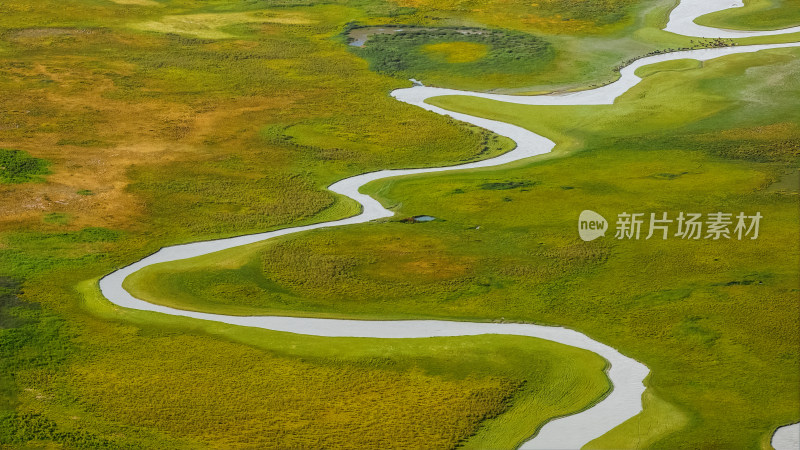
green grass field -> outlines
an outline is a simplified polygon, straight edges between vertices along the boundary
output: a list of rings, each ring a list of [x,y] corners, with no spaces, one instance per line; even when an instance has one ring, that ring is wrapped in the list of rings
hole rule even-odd
[[[705,16],[696,20],[700,24],[727,28],[749,30],[769,30],[792,27],[800,23],[800,4],[793,0],[745,0],[745,7],[723,11]]]
[[[227,326],[133,311],[120,312],[98,294],[93,280],[79,284],[81,314],[59,317],[26,304],[16,297],[18,285],[3,279],[3,343],[4,390],[27,385],[5,401],[15,409],[2,415],[2,442],[13,445],[50,440],[66,446],[158,448],[165,445],[178,448],[204,446],[232,448],[318,446],[452,447],[457,444],[482,448],[481,441],[512,447],[528,437],[548,418],[584,408],[604,395],[609,385],[602,372],[606,361],[588,352],[536,339],[494,336],[396,341],[368,339],[324,339]],[[76,334],[76,325],[91,332]]]
[[[2,358],[0,440],[4,446],[127,447],[148,448],[336,445],[346,442],[387,446],[517,445],[550,418],[587,407],[608,390],[603,361],[592,354],[530,339],[476,338],[401,343],[367,340],[338,342],[212,325],[111,309],[84,283],[167,244],[265,230],[290,223],[319,221],[353,214],[353,205],[337,201],[323,187],[342,177],[378,168],[435,165],[483,158],[509,149],[509,142],[392,100],[385,93],[407,83],[373,73],[336,38],[349,20],[389,21],[395,6],[374,2],[364,9],[335,5],[267,9],[225,2],[5,2],[2,9],[0,125],[3,153],[0,187],[0,270],[2,274]],[[455,348],[464,359],[453,361]]]
[[[800,222],[796,209],[797,191],[772,192],[767,189],[790,167],[798,167],[798,115],[791,100],[800,86],[788,79],[797,69],[796,49],[737,55],[696,65],[672,63],[641,69],[647,80],[609,107],[529,107],[461,97],[442,97],[430,101],[448,109],[515,123],[557,139],[555,156],[502,168],[374,182],[367,190],[397,210],[399,218],[428,213],[440,220],[411,225],[396,220],[307,233],[199,258],[148,267],[127,279],[126,287],[138,297],[176,307],[230,314],[298,314],[331,317],[399,318],[430,317],[464,320],[508,319],[570,325],[630,353],[654,370],[648,385],[681,412],[685,426],[679,434],[652,440],[660,445],[695,446],[718,434],[719,445],[741,447],[761,441],[770,424],[796,419],[796,404],[784,392],[797,390],[797,304],[796,260],[800,252],[793,237]],[[577,214],[591,208],[611,218],[626,210],[648,212],[760,212],[768,221],[758,241],[598,241],[582,244],[573,233]],[[669,412],[677,409],[669,403],[656,403]],[[673,98],[686,100],[670,107]],[[664,425],[664,435],[676,428]]]
[[[168,245],[345,217],[356,212],[355,205],[324,190],[332,181],[383,168],[435,166],[482,159],[509,150],[509,141],[388,97],[413,74],[427,83],[459,88],[529,92],[583,88],[614,79],[622,62],[652,51],[693,45],[690,40],[659,31],[674,1],[532,2],[402,0],[234,2],[227,0],[14,0],[0,3],[0,442],[2,448],[226,448],[279,447],[514,448],[549,419],[589,407],[606,393],[605,361],[591,353],[531,338],[496,336],[391,341],[307,337],[120,309],[99,296],[97,278]],[[563,325],[575,328],[645,363],[651,370],[644,412],[591,444],[593,448],[763,448],[775,426],[797,420],[797,346],[797,196],[798,118],[797,49],[726,58],[701,64],[684,61],[642,68],[646,82],[610,107],[526,107],[453,97],[434,100],[444,107],[517,123],[558,141],[554,155],[497,169],[401,179],[369,185],[368,190],[399,213],[393,220],[298,235],[137,273],[125,283],[135,294],[178,307],[229,313],[375,318],[500,319]],[[646,212],[693,210],[759,211],[765,216],[761,238],[753,242],[576,241],[576,215],[586,207],[611,217],[626,207]],[[794,4],[753,1],[747,8],[702,19],[706,23],[765,28],[797,24]],[[437,32],[350,48],[342,35],[350,27],[390,24],[438,28]],[[448,29],[482,29],[482,39],[454,39]],[[397,220],[424,213],[438,218],[430,223],[404,224]],[[388,55],[406,66],[400,70],[374,66]],[[797,40],[784,36],[741,41],[750,43]],[[531,57],[524,71],[514,62]]]

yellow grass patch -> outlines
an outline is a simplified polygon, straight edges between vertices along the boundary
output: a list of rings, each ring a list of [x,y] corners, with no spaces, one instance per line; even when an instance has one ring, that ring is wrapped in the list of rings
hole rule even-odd
[[[397,5],[416,8],[423,14],[434,12],[444,12],[487,25],[505,28],[554,34],[565,34],[595,32],[604,26],[603,20],[610,12],[623,11],[632,4],[630,0],[607,0],[603,2],[550,0],[531,2],[527,0],[508,0],[485,2],[470,0],[393,0]]]
[[[449,63],[464,63],[476,61],[484,57],[488,52],[489,47],[484,44],[469,42],[443,42],[445,43],[430,44],[426,45],[422,48],[424,52],[434,59],[443,60]]]
[[[381,245],[376,248],[374,253],[376,257],[374,263],[366,266],[364,270],[367,275],[380,279],[398,281],[407,281],[413,279],[424,282],[430,282],[451,279],[468,274],[474,268],[475,258],[459,256],[447,253],[445,248],[441,243],[431,239],[425,239],[417,237],[414,241],[397,241],[392,244]],[[397,244],[403,248],[396,248]]]
[[[782,122],[763,126],[748,128],[735,128],[723,131],[719,133],[723,137],[731,139],[746,139],[769,140],[779,139],[800,134],[800,128],[797,124],[789,122]]]
[[[148,6],[162,6],[161,4],[153,0],[110,0],[116,4],[125,5]]]
[[[271,23],[292,25],[303,24],[311,24],[317,22],[297,13],[269,13],[265,12],[257,13],[234,13],[175,15],[164,16],[161,20],[132,24],[131,27],[139,30],[181,34],[211,39],[222,39],[234,36],[219,29],[227,26],[246,23]]]
[[[560,34],[567,34],[590,31],[595,26],[592,22],[585,20],[566,20],[560,15],[546,17],[535,15],[529,15],[519,21],[527,27],[547,33]]]
[[[163,432],[195,439],[212,448],[246,449],[257,448],[452,448],[477,430],[482,420],[496,416],[505,411],[519,386],[518,381],[497,377],[473,377],[459,380],[429,375],[418,369],[401,371],[376,367],[365,368],[356,364],[308,362],[298,358],[277,357],[245,346],[193,336],[177,336],[173,345],[165,339],[126,340],[125,344],[109,346],[106,353],[72,367],[66,376],[86,404],[103,416],[125,424],[147,425]]]
[[[205,106],[200,110],[178,103],[157,99],[144,99],[134,102],[114,98],[106,94],[115,90],[114,85],[101,75],[81,68],[77,59],[65,58],[11,69],[5,72],[6,76],[22,79],[34,77],[50,80],[62,88],[43,96],[0,97],[0,104],[7,112],[0,129],[6,128],[4,136],[0,137],[0,148],[19,149],[51,162],[50,174],[45,176],[46,182],[17,185],[0,185],[0,231],[23,228],[32,229],[42,226],[42,216],[55,212],[69,216],[68,227],[60,226],[61,231],[78,229],[89,226],[130,229],[140,227],[144,210],[142,200],[129,190],[129,171],[131,167],[154,167],[189,159],[196,160],[205,140],[218,139],[233,142],[241,133],[238,124],[266,111],[280,110],[294,101],[289,97],[248,97],[226,103]],[[37,138],[24,143],[14,136],[21,129],[38,130]],[[70,120],[83,130],[78,134],[70,127],[60,128],[59,121]],[[54,117],[30,115],[24,112],[33,109],[52,111]],[[129,73],[125,65],[117,65],[119,73]],[[91,90],[80,87],[88,81],[94,86]],[[276,165],[284,163],[272,157],[271,162]]]

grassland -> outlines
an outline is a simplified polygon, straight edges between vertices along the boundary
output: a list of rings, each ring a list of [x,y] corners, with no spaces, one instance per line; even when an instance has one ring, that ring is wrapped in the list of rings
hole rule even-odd
[[[354,205],[336,200],[324,187],[339,178],[379,168],[435,165],[483,158],[509,149],[509,142],[392,100],[386,92],[408,83],[374,73],[337,38],[349,20],[388,22],[396,7],[372,1],[362,8],[334,4],[270,9],[227,1],[103,2],[78,1],[4,2],[0,7],[0,147],[4,148],[0,210],[1,329],[0,445],[13,447],[40,446],[138,448],[249,447],[255,441],[264,446],[335,446],[347,441],[373,446],[479,446],[485,442],[511,447],[527,437],[549,418],[587,407],[608,389],[602,359],[541,341],[487,337],[402,343],[366,340],[337,342],[212,325],[114,309],[85,283],[168,244],[250,232],[350,215]]]
[[[286,2],[174,1],[17,0],[0,3],[0,147],[3,153],[0,220],[0,445],[14,447],[172,448],[274,446],[336,446],[347,440],[368,446],[513,447],[549,418],[587,407],[608,389],[601,360],[585,352],[531,339],[492,336],[399,342],[309,338],[116,309],[96,294],[96,278],[163,246],[342,217],[355,210],[323,189],[333,180],[380,168],[439,165],[474,160],[508,150],[509,142],[392,100],[386,93],[409,82],[374,72],[340,38],[348,24],[404,24],[531,32],[555,51],[553,58],[530,74],[501,71],[479,80],[458,74],[466,64],[478,64],[491,53],[486,43],[420,42],[420,50],[439,66],[427,74],[466,88],[567,89],[611,78],[619,62],[658,49],[687,45],[687,40],[657,32],[672,2],[538,2],[540,7],[511,2],[481,2],[481,6],[441,2]],[[170,281],[187,283],[182,305],[207,309],[375,317],[497,318],[568,324],[627,351],[654,369],[647,412],[597,443],[610,448],[640,437],[641,427],[656,423],[646,442],[666,447],[703,442],[712,434],[722,436],[720,446],[756,443],[770,426],[793,420],[788,399],[773,395],[779,387],[796,382],[789,367],[796,362],[788,297],[794,293],[784,261],[762,256],[773,249],[796,252],[777,238],[796,223],[785,190],[760,190],[794,165],[795,120],[788,96],[770,97],[769,85],[790,85],[773,75],[781,57],[774,54],[755,69],[727,68],[763,90],[735,94],[713,77],[686,84],[719,108],[705,111],[702,102],[689,103],[689,115],[659,130],[655,120],[641,125],[656,138],[609,133],[638,115],[613,115],[586,134],[564,124],[565,110],[538,110],[550,119],[526,124],[558,138],[561,151],[591,149],[578,157],[490,172],[410,180],[373,187],[404,216],[428,212],[442,219],[428,224],[388,223],[321,232],[270,243],[218,261],[231,267],[177,274]],[[599,244],[581,249],[570,234],[572,208],[585,203],[566,196],[596,190],[591,202],[615,212],[611,195],[662,192],[665,182],[680,187],[680,203],[705,196],[707,191],[689,189],[694,182],[745,196],[735,207],[758,205],[776,229],[765,235],[764,248],[736,247],[734,255],[769,260],[762,274],[731,267],[711,283],[693,272],[677,273],[663,283],[687,283],[675,289],[647,284],[655,268],[639,273],[635,248]],[[732,105],[760,98],[787,106],[765,115],[766,104],[739,117]],[[611,166],[643,176],[631,191],[599,168]],[[634,268],[636,289],[621,296],[610,273]],[[661,111],[666,89],[652,103],[639,91],[647,111]],[[693,81],[691,67],[662,67],[653,80],[679,69]],[[317,278],[304,283],[296,269],[319,270]],[[552,204],[553,198],[565,201],[548,209],[520,208],[520,204]],[[601,112],[568,110],[589,123]],[[677,250],[664,249],[662,259],[678,266]],[[484,105],[442,101],[477,113]],[[349,299],[340,283],[353,283],[358,295]],[[719,404],[731,414],[721,421],[712,408]],[[360,252],[344,252],[343,243],[363,245]],[[677,344],[666,352],[658,346],[665,338]],[[690,267],[710,268],[711,256]],[[761,371],[759,384],[744,366]],[[690,162],[701,168],[680,176]],[[369,295],[389,285],[378,301]]]
[[[634,21],[636,2],[631,0],[608,0],[592,2],[547,0],[535,2],[516,0],[497,2],[483,2],[475,0],[446,0],[442,1],[426,0],[394,0],[399,5],[416,9],[423,13],[433,10],[443,15],[439,20],[451,20],[455,18],[467,21],[487,24],[491,26],[516,29],[527,32],[553,34],[594,34],[608,32],[609,28],[620,28]]]
[[[9,49],[4,73],[4,140],[36,156],[52,160],[55,173],[48,185],[5,191],[10,201],[3,205],[3,216],[10,219],[22,214],[30,221],[36,213],[50,208],[72,216],[73,226],[90,225],[94,208],[104,208],[103,221],[112,227],[136,223],[140,217],[154,215],[162,222],[153,228],[194,238],[202,233],[220,233],[223,222],[226,234],[255,231],[292,221],[307,219],[332,205],[333,197],[321,189],[330,182],[351,174],[385,167],[434,164],[429,155],[437,155],[437,161],[468,160],[503,150],[503,145],[487,146],[487,134],[459,126],[444,118],[423,119],[412,107],[400,104],[384,95],[397,83],[364,71],[363,63],[328,38],[336,34],[354,11],[336,7],[309,8],[304,15],[311,25],[267,23],[235,40],[203,40],[178,35],[102,29],[39,28],[7,31]],[[406,131],[396,137],[383,131],[403,121]],[[35,207],[22,211],[23,198],[39,198]],[[172,208],[178,202],[192,206],[189,214]],[[338,137],[324,142],[314,141],[314,133]],[[115,49],[118,59],[102,56],[106,47]],[[87,190],[97,194],[89,198],[75,193]],[[309,57],[298,61],[292,58],[298,52]],[[345,205],[332,214],[347,213]],[[319,33],[319,40],[302,36]]]
[[[137,296],[176,307],[234,314],[302,312],[314,316],[356,315],[366,318],[436,317],[466,320],[499,319],[567,324],[630,354],[653,369],[648,383],[655,396],[648,411],[597,445],[613,446],[636,437],[657,447],[682,448],[710,445],[732,449],[759,445],[776,425],[797,420],[795,396],[798,387],[797,282],[797,189],[775,191],[768,188],[798,163],[799,121],[792,100],[800,88],[790,75],[797,71],[797,50],[780,50],[722,58],[698,65],[681,62],[657,65],[638,72],[647,79],[612,105],[587,107],[531,107],[463,97],[440,97],[430,102],[454,110],[515,123],[557,140],[555,155],[498,169],[414,177],[374,183],[366,189],[398,212],[399,218],[428,213],[439,220],[413,225],[395,220],[291,236],[241,249],[212,256],[146,268],[126,283]],[[582,209],[594,209],[610,219],[627,210],[646,212],[758,212],[769,218],[758,241],[663,240],[579,242],[574,232],[576,217]],[[656,424],[648,436],[630,436],[638,424]]]
[[[797,26],[800,22],[800,4],[792,0],[745,0],[745,7],[722,11],[699,18],[697,22],[701,24],[735,29],[752,30],[770,30]]]
[[[405,27],[432,27],[446,30],[474,27],[476,23],[483,24],[484,32],[529,33],[547,42],[552,51],[538,56],[528,55],[517,60],[518,66],[531,67],[526,71],[513,70],[514,64],[488,64],[491,47],[484,58],[464,63],[443,64],[442,59],[426,51],[424,45],[412,45],[399,56],[396,51],[398,45],[408,46],[399,33],[393,37],[381,36],[374,41],[371,51],[352,50],[367,57],[374,68],[389,60],[391,68],[404,70],[386,71],[400,78],[409,77],[408,64],[414,67],[413,75],[430,85],[463,89],[525,94],[578,89],[602,85],[615,80],[621,63],[652,53],[704,46],[705,40],[682,36],[662,31],[676,2],[667,0],[651,2],[631,2],[626,0],[569,2],[559,1],[534,2],[510,1],[499,2],[445,1],[408,0],[400,2],[406,9],[397,12],[390,20],[367,18],[351,22],[348,26],[394,25]],[[786,14],[779,23],[789,25],[798,24],[793,5],[781,3],[781,7],[770,9],[771,17]],[[732,28],[747,28],[756,17],[755,7],[723,12],[737,14],[741,24]],[[741,39],[736,42],[750,44],[781,41],[797,41],[797,34],[775,37]],[[470,76],[470,69],[484,66],[480,77]],[[720,26],[715,15],[710,15],[704,24]],[[758,23],[774,24],[768,17]],[[461,38],[462,45],[471,41]],[[763,25],[768,29],[776,25]]]
[[[606,362],[591,353],[545,341],[497,336],[396,341],[314,338],[175,318],[133,311],[119,312],[100,296],[92,280],[79,285],[81,307],[93,315],[77,320],[75,316],[60,317],[18,299],[19,284],[4,278],[2,295],[3,383],[5,410],[2,416],[2,443],[12,445],[50,441],[69,447],[134,448],[194,448],[198,446],[234,448],[319,446],[450,447],[461,444],[472,447],[470,436],[480,429],[480,440],[513,447],[550,417],[587,406],[605,393],[609,383],[601,374]],[[92,332],[75,333],[85,327]]]

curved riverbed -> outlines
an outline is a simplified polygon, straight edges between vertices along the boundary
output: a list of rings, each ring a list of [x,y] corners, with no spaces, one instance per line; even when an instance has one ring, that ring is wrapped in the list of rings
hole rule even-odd
[[[531,105],[590,105],[609,104],[642,80],[634,74],[637,68],[657,62],[688,58],[706,60],[727,55],[775,48],[798,47],[800,43],[788,43],[692,50],[650,56],[636,61],[622,70],[620,79],[614,83],[597,89],[565,94],[527,97],[478,93],[418,86],[391,92],[398,100],[481,127],[514,140],[518,144],[514,150],[494,158],[461,165],[434,168],[378,171],[348,178],[330,185],[329,190],[353,199],[362,206],[362,213],[345,219],[225,239],[167,247],[133,264],[107,275],[99,283],[104,296],[118,306],[251,327],[318,336],[338,337],[411,338],[489,334],[507,334],[537,337],[593,351],[610,362],[608,376],[615,388],[606,398],[588,410],[548,422],[534,438],[524,444],[522,448],[571,449],[579,448],[642,411],[641,395],[644,391],[643,380],[649,372],[645,366],[610,347],[573,330],[528,324],[505,324],[438,321],[366,321],[267,316],[230,316],[182,310],[149,303],[131,296],[121,285],[127,276],[149,265],[195,257],[284,235],[315,229],[361,223],[394,215],[371,197],[359,192],[360,187],[372,181],[399,176],[496,166],[549,152],[555,146],[551,140],[510,124],[448,111],[425,103],[428,98],[444,95],[465,95]],[[748,36],[760,36],[800,31],[800,26],[794,31],[743,32],[702,27],[692,21],[700,15],[730,7],[730,0],[684,0],[672,13],[666,30],[685,35],[705,37],[735,37],[728,33],[744,33]],[[778,429],[773,439],[773,445],[777,447],[800,426],[795,425]]]

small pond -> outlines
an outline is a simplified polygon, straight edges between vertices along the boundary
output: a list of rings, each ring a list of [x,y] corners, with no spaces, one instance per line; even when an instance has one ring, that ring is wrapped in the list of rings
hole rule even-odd
[[[426,215],[421,215],[417,216],[414,216],[412,219],[416,222],[429,222],[435,220],[436,220],[436,218],[432,216]]]

